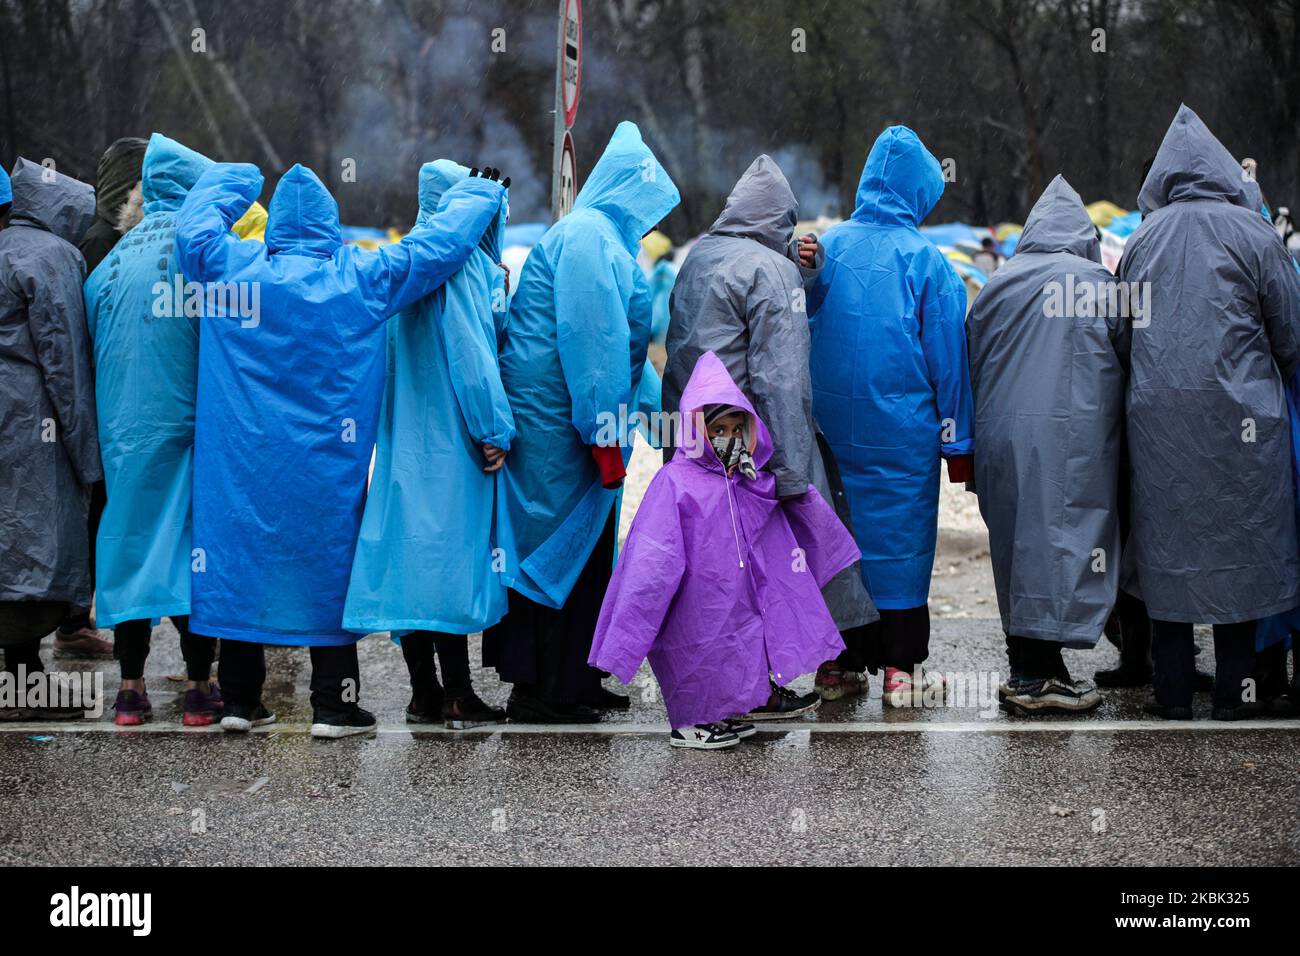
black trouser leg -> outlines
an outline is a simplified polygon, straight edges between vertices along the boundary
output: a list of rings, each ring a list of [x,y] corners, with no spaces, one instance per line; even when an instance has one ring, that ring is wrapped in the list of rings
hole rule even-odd
[[[191,633],[188,626],[188,614],[171,618],[180,636],[180,646],[186,665],[188,681],[205,682],[211,679],[211,671],[215,656],[217,643],[216,639],[205,637]]]
[[[1055,677],[1064,680],[1069,678],[1062,656],[1062,646],[1059,642],[1007,635],[1008,656],[1012,671],[1012,677],[1027,680],[1042,680]]]
[[[414,631],[401,637],[399,642],[408,671],[416,710],[426,710],[433,702],[442,700],[442,689],[439,683],[434,654],[434,633],[429,631]]]
[[[464,697],[472,692],[468,653],[468,635],[439,633],[434,635],[438,659],[441,665],[444,686],[447,698],[457,698]]]
[[[241,708],[253,709],[260,703],[265,677],[264,647],[260,643],[229,639],[223,641],[218,671],[222,694],[228,704]]]
[[[868,637],[868,630],[873,625],[865,625],[840,632],[845,648],[836,659],[836,664],[842,669],[855,672],[861,672],[868,669],[867,643]]]
[[[4,671],[17,675],[19,666],[24,666],[27,673],[43,671],[43,665],[40,654],[41,638],[32,641],[9,645],[4,648]]]
[[[95,578],[97,533],[101,518],[106,505],[105,482],[101,480],[92,484],[87,516],[88,520],[89,572],[91,580]],[[73,608],[58,630],[64,636],[70,635],[82,628],[89,628],[91,608]]]
[[[150,649],[152,627],[149,619],[120,622],[114,628],[113,653],[119,664],[122,680],[138,680],[143,678],[145,665]]]
[[[1167,622],[1152,619],[1153,688],[1157,702],[1164,706],[1191,706],[1195,685],[1194,641],[1192,624],[1181,622]]]
[[[1147,670],[1151,668],[1151,641],[1152,623],[1147,613],[1145,604],[1141,599],[1121,591],[1117,599],[1116,610],[1119,617],[1121,630],[1121,663],[1126,669]]]
[[[1212,696],[1214,705],[1223,708],[1234,708],[1243,704],[1243,695],[1246,682],[1252,677],[1255,665],[1255,641],[1256,621],[1216,625],[1213,629],[1216,666],[1215,682]]]
[[[880,610],[881,620],[869,626],[879,628],[880,657],[885,666],[910,671],[927,660],[930,634],[930,621],[928,605],[923,605],[915,608]]]
[[[359,706],[360,689],[359,666],[356,643],[339,646],[318,646],[310,648],[312,671],[310,683],[310,698],[313,710],[319,716],[326,715],[335,716],[348,713]]]

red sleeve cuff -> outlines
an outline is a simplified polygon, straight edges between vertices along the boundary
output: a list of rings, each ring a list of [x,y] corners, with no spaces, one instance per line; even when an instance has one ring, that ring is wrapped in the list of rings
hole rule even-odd
[[[605,488],[610,489],[618,488],[622,483],[626,475],[621,448],[614,446],[591,446],[591,453],[600,471],[602,484]]]
[[[948,475],[950,483],[961,483],[973,480],[973,456],[969,454],[947,458]]]

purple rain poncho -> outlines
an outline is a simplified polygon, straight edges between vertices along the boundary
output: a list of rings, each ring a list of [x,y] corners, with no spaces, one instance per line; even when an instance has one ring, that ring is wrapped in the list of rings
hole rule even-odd
[[[770,695],[769,675],[783,685],[838,655],[844,646],[819,589],[842,569],[858,560],[857,544],[815,489],[783,502],[777,499],[773,475],[761,470],[753,481],[736,472],[727,476],[704,431],[702,408],[710,404],[735,405],[749,414],[747,435],[756,466],[761,469],[773,453],[769,432],[713,351],[702,354],[681,397],[683,445],[653,479],[639,508],[605,596],[589,662],[629,683],[647,655],[662,690],[671,726],[676,728],[742,714],[765,703]]]

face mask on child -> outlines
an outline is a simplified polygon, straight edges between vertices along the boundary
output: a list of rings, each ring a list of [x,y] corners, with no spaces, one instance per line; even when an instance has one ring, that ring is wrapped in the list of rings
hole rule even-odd
[[[711,443],[719,459],[729,474],[735,467],[739,468],[743,476],[752,480],[756,478],[756,471],[752,457],[742,439],[735,437],[712,437]]]

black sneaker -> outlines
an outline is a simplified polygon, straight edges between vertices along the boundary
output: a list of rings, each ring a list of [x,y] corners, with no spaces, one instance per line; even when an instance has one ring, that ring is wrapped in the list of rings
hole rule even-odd
[[[1009,681],[1000,691],[1000,705],[1003,710],[1015,716],[1025,717],[1046,714],[1078,714],[1094,710],[1104,699],[1094,685],[1085,681],[1064,681],[1053,677],[1042,679],[1021,679]]]
[[[506,712],[509,720],[520,723],[561,724],[593,723],[599,721],[600,713],[594,709],[581,704],[561,704],[545,701],[540,698],[512,693],[507,702]]]
[[[443,721],[444,698],[440,688],[437,693],[414,693],[405,711],[405,718],[408,723],[427,724],[437,724]]]
[[[313,737],[323,739],[334,739],[373,732],[377,727],[377,720],[373,714],[359,707],[355,707],[343,713],[315,712],[309,734]]]
[[[274,723],[277,717],[260,703],[253,708],[237,705],[228,701],[224,703],[223,715],[220,725],[226,732],[247,733],[254,727]]]
[[[753,710],[741,718],[744,722],[785,719],[809,714],[817,710],[821,703],[821,697],[816,693],[800,695],[784,687],[772,683],[772,692],[767,704]]]
[[[721,749],[737,746],[741,739],[722,722],[710,724],[701,724],[672,730],[670,734],[670,743],[671,747],[707,750]]]
[[[1094,672],[1094,679],[1097,686],[1109,688],[1144,687],[1150,685],[1152,678],[1152,671],[1150,667],[1144,666],[1135,666],[1123,662],[1116,668]]]
[[[468,729],[488,724],[504,722],[507,716],[504,710],[492,707],[480,699],[474,692],[470,692],[464,696],[447,698],[441,707],[441,717],[447,729]]]
[[[1264,708],[1261,704],[1254,702],[1250,703],[1242,703],[1231,707],[1213,706],[1211,718],[1218,721],[1236,721],[1252,719],[1262,716]]]
[[[602,687],[599,687],[581,702],[585,705],[596,710],[626,710],[630,708],[630,697],[612,692]]]
[[[1190,720],[1194,718],[1191,706],[1175,705],[1163,705],[1152,696],[1143,703],[1143,710],[1147,713],[1169,720]]]
[[[1268,702],[1267,709],[1270,716],[1285,718],[1292,718],[1300,715],[1300,689],[1292,689],[1285,694],[1275,697]]]

